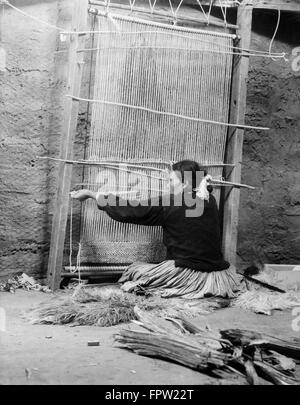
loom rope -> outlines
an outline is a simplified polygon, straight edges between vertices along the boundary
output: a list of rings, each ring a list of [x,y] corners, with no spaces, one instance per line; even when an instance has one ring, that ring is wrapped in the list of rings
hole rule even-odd
[[[74,199],[70,198],[70,217],[69,224],[70,222],[70,227],[69,234],[70,232],[69,239],[70,246],[69,249],[69,264],[70,272],[73,274],[77,272],[78,272],[78,280],[79,286],[81,283],[81,253],[82,245],[80,241],[79,243],[78,250],[76,258],[76,265],[74,268],[72,265],[73,245],[73,200]]]

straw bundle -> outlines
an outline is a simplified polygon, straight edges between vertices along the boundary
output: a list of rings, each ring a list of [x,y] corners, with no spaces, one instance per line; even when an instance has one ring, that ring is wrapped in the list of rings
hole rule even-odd
[[[124,292],[117,287],[99,288],[92,288],[81,287],[76,288],[72,296],[55,298],[27,314],[27,318],[34,324],[64,324],[83,325],[110,326],[136,319],[134,311],[135,305],[139,305],[144,310],[158,315],[175,317],[179,315],[183,316],[192,317],[199,315],[205,315],[216,309],[224,307],[224,302],[220,299],[194,300],[172,299],[164,299],[157,296],[144,297]]]
[[[300,293],[294,292],[283,293],[273,292],[259,290],[253,289],[255,290],[246,291],[241,294],[232,302],[232,306],[238,307],[258,313],[267,315],[271,315],[273,310],[282,310],[289,309],[295,307],[300,307]]]
[[[298,383],[294,376],[295,363],[290,357],[300,359],[300,343],[294,340],[285,340],[251,331],[237,329],[223,330],[219,332],[214,332],[201,329],[183,318],[177,319],[169,319],[174,323],[169,326],[164,325],[161,320],[152,315],[147,314],[135,307],[135,314],[138,319],[138,325],[143,328],[138,330],[128,328],[121,330],[116,334],[115,339],[123,348],[128,348],[141,355],[160,358],[178,363],[212,376],[225,377],[233,373],[237,373],[247,379],[250,384],[259,384],[261,378],[276,384],[293,385]],[[176,326],[180,328],[174,332]]]

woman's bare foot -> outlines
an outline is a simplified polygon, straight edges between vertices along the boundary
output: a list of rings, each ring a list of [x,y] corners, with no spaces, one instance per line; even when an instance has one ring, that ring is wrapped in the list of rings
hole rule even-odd
[[[70,194],[71,198],[76,199],[77,199],[82,202],[89,198],[94,198],[94,193],[89,190],[85,189],[83,189],[76,191],[72,191]]]

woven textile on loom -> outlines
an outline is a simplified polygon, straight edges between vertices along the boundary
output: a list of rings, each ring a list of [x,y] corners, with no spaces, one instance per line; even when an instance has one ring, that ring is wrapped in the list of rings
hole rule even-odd
[[[143,166],[169,169],[168,162],[189,159],[208,164],[223,164],[228,126],[200,122],[180,117],[160,114],[128,106],[134,106],[183,116],[228,123],[231,80],[233,36],[225,34],[176,27],[153,23],[127,21],[123,18],[114,22],[104,16],[98,16],[98,28],[101,34],[95,34],[97,44],[93,99],[112,102],[119,105],[97,102],[92,102],[91,130],[88,145],[87,158],[91,160],[107,159],[139,163]],[[96,208],[95,201],[87,200],[83,206],[83,219],[81,229],[81,261],[92,263],[130,263],[134,261],[158,262],[165,259],[161,228],[118,223]],[[89,166],[85,172],[85,182],[93,191],[130,191],[130,187],[139,191],[140,198],[147,198],[162,191],[166,182],[153,178],[162,176],[161,172],[148,169],[132,168],[135,172],[153,175],[149,177],[97,166]],[[210,168],[209,172],[214,176],[222,176],[222,166]],[[215,190],[215,196],[219,202],[219,190]]]

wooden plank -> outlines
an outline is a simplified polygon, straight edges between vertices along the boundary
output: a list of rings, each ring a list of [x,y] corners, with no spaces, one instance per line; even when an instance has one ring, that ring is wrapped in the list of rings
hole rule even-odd
[[[253,4],[253,9],[257,10],[261,9],[274,10],[278,10],[279,7],[281,11],[289,11],[300,12],[300,5],[298,0],[266,0],[254,1],[248,0],[249,5]],[[217,0],[214,0],[212,7],[221,8],[219,7],[228,8],[235,8],[238,6],[237,3],[229,3],[231,2],[226,3],[226,0],[221,1]],[[210,6],[211,0],[201,0],[201,4],[204,6]],[[186,0],[186,5],[195,5],[195,0]]]
[[[280,9],[282,11],[300,12],[300,6],[299,1],[293,0],[263,0],[258,2],[258,4],[254,4],[253,8],[256,10],[264,10],[262,9],[269,10],[276,10]]]
[[[223,247],[225,259],[232,264],[236,264],[236,253],[237,241],[240,189],[233,188],[226,191],[223,196]],[[230,122],[238,122],[243,124],[245,115],[247,86],[246,82],[248,75],[249,57],[245,56],[234,56],[233,69],[230,111]],[[225,171],[227,176],[226,180],[239,183],[241,180],[241,165],[244,129],[238,129],[234,130],[230,128],[228,132],[228,137],[226,149],[225,163],[231,163],[236,164],[229,174]],[[252,6],[245,5],[245,2],[239,6],[237,16],[237,23],[240,28],[237,33],[240,38],[240,46],[245,49],[250,49],[252,17]]]
[[[52,227],[50,250],[48,264],[48,285],[53,290],[58,289],[60,283],[63,258],[63,252],[67,219],[72,171],[72,165],[61,162],[59,166],[58,185],[55,209]],[[69,63],[68,80],[66,93],[79,96],[80,92],[84,53],[76,53],[77,49],[84,47],[86,35],[75,35],[70,36],[69,55]],[[61,151],[60,155],[62,159],[73,159],[73,144],[77,126],[77,122],[79,103],[74,101],[70,98],[65,98],[64,111],[64,119],[62,135]],[[88,4],[88,0],[76,0],[72,21],[72,31],[83,31],[87,29]]]

